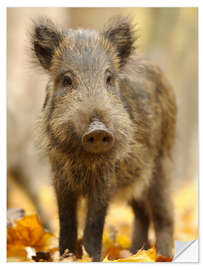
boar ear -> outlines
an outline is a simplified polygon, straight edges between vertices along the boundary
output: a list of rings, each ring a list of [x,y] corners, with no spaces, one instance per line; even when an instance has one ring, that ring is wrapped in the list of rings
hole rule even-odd
[[[38,21],[33,23],[33,29],[31,35],[31,42],[33,54],[34,58],[38,60],[38,61],[44,69],[49,70],[54,53],[57,48],[62,41],[63,39],[63,32],[58,29],[57,28],[52,21],[46,18],[40,18]]]
[[[102,31],[103,36],[109,40],[112,43],[116,50],[120,61],[120,66],[123,66],[126,62],[128,57],[134,50],[135,49],[134,44],[137,39],[136,35],[135,34],[135,28],[133,24],[131,23],[131,19],[128,17],[116,16],[109,21]]]

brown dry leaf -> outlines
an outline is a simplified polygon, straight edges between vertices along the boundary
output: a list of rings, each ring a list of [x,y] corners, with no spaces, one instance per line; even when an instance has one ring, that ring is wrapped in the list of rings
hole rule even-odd
[[[172,260],[172,258],[170,257],[168,257],[160,255],[161,256],[157,256],[156,261],[157,262],[171,262]]]

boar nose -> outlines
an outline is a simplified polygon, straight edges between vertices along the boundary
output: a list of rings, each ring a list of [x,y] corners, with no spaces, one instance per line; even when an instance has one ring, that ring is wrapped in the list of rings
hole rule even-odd
[[[114,141],[114,138],[112,134],[106,127],[104,124],[98,121],[93,121],[90,125],[87,132],[83,135],[82,139],[82,143],[84,148],[87,152],[99,154],[102,153],[104,153],[110,150],[113,145]]]

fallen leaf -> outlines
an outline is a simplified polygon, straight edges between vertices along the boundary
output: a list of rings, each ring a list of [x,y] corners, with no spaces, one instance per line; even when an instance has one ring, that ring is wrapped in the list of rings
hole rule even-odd
[[[103,262],[156,262],[156,252],[155,248],[150,248],[152,249],[144,250],[139,250],[136,254],[129,257],[116,260],[112,260],[112,261],[107,258],[104,259]]]
[[[22,218],[16,221],[15,225],[12,225],[12,227],[7,228],[7,256],[9,257],[18,256],[24,258],[25,258],[27,253],[26,252],[25,247],[34,247],[38,250],[39,249],[43,250],[47,248],[47,246],[46,246],[50,240],[52,236],[52,234],[48,233],[45,232],[36,215],[30,215]]]
[[[170,257],[168,257],[160,255],[158,257],[157,255],[156,262],[171,262],[172,260],[172,258]]]

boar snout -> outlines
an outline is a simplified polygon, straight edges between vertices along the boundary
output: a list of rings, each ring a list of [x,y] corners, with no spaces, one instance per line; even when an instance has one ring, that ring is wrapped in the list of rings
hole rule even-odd
[[[95,120],[90,124],[88,129],[86,133],[83,135],[82,139],[82,143],[84,148],[87,152],[94,153],[98,154],[107,152],[108,151],[112,148],[114,142],[114,138],[112,134],[102,122]]]

